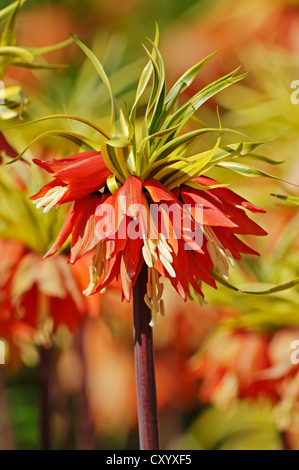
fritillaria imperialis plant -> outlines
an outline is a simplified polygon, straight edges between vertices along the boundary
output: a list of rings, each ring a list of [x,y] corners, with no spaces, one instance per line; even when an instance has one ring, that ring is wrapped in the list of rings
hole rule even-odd
[[[229,267],[241,258],[241,253],[258,254],[240,239],[240,235],[266,235],[265,231],[247,216],[245,209],[257,214],[264,211],[208,176],[208,172],[216,166],[249,176],[270,176],[233,159],[249,156],[271,163],[270,159],[256,155],[254,151],[261,143],[251,141],[222,145],[222,133],[232,133],[230,129],[218,128],[205,128],[194,115],[210,97],[247,76],[238,74],[236,70],[208,85],[181,105],[180,96],[192,83],[200,70],[213,54],[191,67],[167,92],[163,60],[158,49],[158,28],[153,42],[149,40],[151,51],[144,47],[149,60],[141,74],[136,93],[136,98],[129,111],[121,108],[114,98],[109,80],[98,58],[78,38],[72,38],[89,58],[106,86],[111,99],[111,128],[108,130],[81,117],[70,115],[51,115],[32,122],[50,119],[71,119],[82,122],[97,132],[98,138],[93,140],[66,130],[52,130],[41,134],[30,144],[46,136],[61,136],[79,145],[81,151],[67,158],[45,161],[34,159],[35,163],[49,173],[53,179],[31,198],[38,209],[42,207],[45,213],[68,202],[72,203],[59,235],[45,257],[55,254],[72,234],[70,262],[74,263],[86,253],[95,248],[96,252],[90,270],[90,283],[85,291],[86,295],[104,291],[114,279],[120,277],[124,298],[129,302],[133,294],[135,338],[135,353],[140,443],[141,449],[155,449],[159,447],[152,337],[152,327],[157,321],[157,313],[164,314],[162,278],[168,280],[183,299],[194,298],[203,301],[202,282],[216,288],[215,278],[221,281],[228,278]],[[211,149],[192,152],[190,146],[196,140],[210,134],[216,136],[216,141]],[[29,145],[18,157],[23,156]]]

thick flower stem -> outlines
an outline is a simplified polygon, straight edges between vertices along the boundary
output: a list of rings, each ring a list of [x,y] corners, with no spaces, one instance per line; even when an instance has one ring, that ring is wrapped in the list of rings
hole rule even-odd
[[[51,434],[51,424],[50,401],[50,388],[51,366],[51,349],[41,346],[40,349],[40,356],[39,379],[39,426],[40,450],[50,450],[51,446],[51,442],[50,438]]]
[[[151,313],[144,301],[144,296],[146,292],[147,274],[147,267],[145,263],[134,286],[133,293],[134,327],[134,345],[137,394],[139,432],[140,450],[159,450],[159,439],[158,420],[155,377],[155,373],[153,347],[153,335],[152,328],[149,324],[151,320]]]

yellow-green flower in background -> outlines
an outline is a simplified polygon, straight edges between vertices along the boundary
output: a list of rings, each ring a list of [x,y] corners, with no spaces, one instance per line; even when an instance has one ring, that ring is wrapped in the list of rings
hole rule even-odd
[[[0,95],[0,119],[5,120],[11,119],[18,116],[22,116],[22,113],[29,103],[29,99],[23,95],[22,88],[18,85],[6,87],[2,80],[3,80],[8,69],[11,65],[21,67],[25,67],[35,69],[42,69],[62,67],[61,65],[43,64],[35,62],[35,58],[64,47],[71,43],[73,39],[69,39],[61,43],[47,47],[33,48],[18,46],[16,42],[15,25],[18,11],[20,6],[24,4],[26,0],[20,0],[13,3],[7,7],[0,10],[0,26],[2,26],[2,32],[0,38],[0,78],[1,82]]]

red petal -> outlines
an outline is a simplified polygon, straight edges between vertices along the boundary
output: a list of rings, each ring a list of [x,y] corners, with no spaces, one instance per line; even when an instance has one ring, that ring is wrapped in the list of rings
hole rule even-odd
[[[178,199],[174,196],[172,192],[163,186],[163,184],[156,180],[152,178],[147,180],[143,183],[143,187],[147,189],[150,194],[151,197],[154,202],[159,202],[162,200],[169,201],[177,203],[179,203]]]
[[[67,239],[71,233],[75,222],[74,204],[73,204],[70,209],[63,224],[59,234],[52,246],[44,256],[44,259],[54,254],[60,249]]]
[[[95,215],[97,206],[101,203],[101,194],[94,193],[82,199],[75,201],[74,205],[75,219],[72,236],[71,252],[70,263],[74,263],[86,253],[96,246],[99,241],[95,234]]]
[[[210,201],[207,192],[195,190],[184,185],[183,185],[181,189],[181,194],[185,203],[194,206],[194,204],[201,205],[203,208],[203,225],[216,226],[228,227],[232,228],[237,226],[234,222],[229,219],[222,210]],[[191,208],[191,209],[192,216],[195,208]]]
[[[124,212],[129,216],[134,217],[136,211],[130,212],[130,206],[137,204],[143,204],[142,195],[142,181],[139,177],[133,176],[129,176],[124,184],[117,192],[115,204],[123,208]],[[125,200],[126,207],[122,207]],[[125,198],[123,201],[119,199],[120,197]]]
[[[209,285],[217,290],[217,286],[215,280],[211,276],[209,270],[213,270],[213,265],[212,261],[208,252],[207,251],[203,254],[194,252],[195,261],[190,255],[190,270],[194,269],[193,270],[195,277]]]
[[[268,233],[263,229],[256,223],[248,217],[244,210],[236,207],[228,202],[223,202],[223,205],[226,212],[230,214],[231,218],[238,224],[238,227],[233,229],[232,231],[237,234],[249,234],[259,236],[264,236]]]
[[[135,241],[129,237],[122,255],[121,260],[120,270],[123,292],[126,299],[129,302],[131,298],[132,290],[132,281],[136,274],[140,260],[142,241],[139,237]]]
[[[199,191],[206,202],[211,204],[215,207],[224,215],[228,217],[230,221],[233,225],[233,229],[228,226],[222,225],[219,223],[214,226],[221,226],[229,228],[232,232],[240,234],[250,234],[259,236],[268,235],[261,227],[248,217],[244,210],[235,206],[231,203],[219,197],[212,193],[212,190],[208,190],[206,191]],[[204,207],[204,225],[205,223],[205,213],[206,211]]]
[[[81,161],[88,159],[95,156],[101,156],[101,152],[91,151],[87,151],[89,152],[84,152],[77,154],[71,156],[63,159],[56,159],[44,161],[37,159],[33,159],[33,162],[50,173],[54,173],[70,166]]]
[[[120,270],[121,254],[119,254],[107,262],[106,267],[106,274],[104,278],[94,292],[94,293],[99,292],[110,284],[112,280],[116,277],[118,277]]]
[[[54,181],[51,181],[42,187],[38,193],[30,197],[31,200],[35,200],[40,198],[46,195],[47,192],[51,189],[58,186],[65,186],[64,183],[61,182],[56,180],[52,180]],[[65,193],[68,194],[69,192]]]
[[[213,230],[216,235],[223,246],[224,248],[229,250],[234,258],[240,261],[241,257],[241,256],[238,250],[237,245],[237,241],[239,241],[239,239],[229,232],[220,228],[215,227]]]
[[[188,280],[187,278],[188,274],[186,268],[185,263],[184,242],[179,240],[179,247],[178,254],[173,253],[173,259],[172,266],[177,276],[172,277],[164,267],[161,262],[159,257],[155,267],[161,275],[168,278],[175,289],[178,293],[183,299],[185,302],[187,299],[186,292],[189,293],[188,284]]]
[[[217,188],[209,190],[209,191],[231,203],[237,205],[244,207],[252,212],[261,213],[266,213],[265,210],[251,203],[237,194],[230,190],[226,188]],[[198,182],[199,184],[207,186],[211,185],[218,184],[215,180],[202,176],[194,179],[194,181]]]
[[[175,250],[177,253],[177,240],[181,238],[182,224],[182,217],[183,211],[181,205],[177,203],[169,203],[169,201],[166,201],[159,204],[155,204],[155,210],[151,206],[150,213],[151,215],[150,220],[151,238],[157,238],[158,234],[163,234]]]
[[[73,200],[82,198],[93,192],[101,189],[105,184],[107,178],[111,172],[106,166],[102,157],[97,155],[83,160],[59,171],[53,174],[54,177],[62,181],[69,186],[70,192],[69,194],[62,197],[61,202],[67,202]]]
[[[215,228],[214,231],[224,248],[229,249],[231,253],[235,259],[240,260],[241,258],[240,252],[242,253],[259,256],[259,253],[247,245],[237,237],[233,234],[220,228]]]

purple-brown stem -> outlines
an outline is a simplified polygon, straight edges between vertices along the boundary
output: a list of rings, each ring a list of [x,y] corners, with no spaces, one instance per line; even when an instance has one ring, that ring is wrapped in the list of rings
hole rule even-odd
[[[288,436],[286,431],[282,431],[280,434],[281,437],[282,447],[283,450],[291,450],[289,443]]]
[[[40,450],[50,450],[51,446],[51,422],[50,399],[51,358],[51,349],[41,346],[40,349],[39,382],[39,426]]]
[[[145,262],[134,287],[133,293],[134,331],[134,344],[135,366],[137,393],[138,418],[139,428],[139,441],[141,450],[159,450],[159,435],[155,375],[153,347],[153,335],[152,328],[149,324],[151,320],[151,313],[144,301],[144,296],[146,292],[147,274],[147,267]]]

